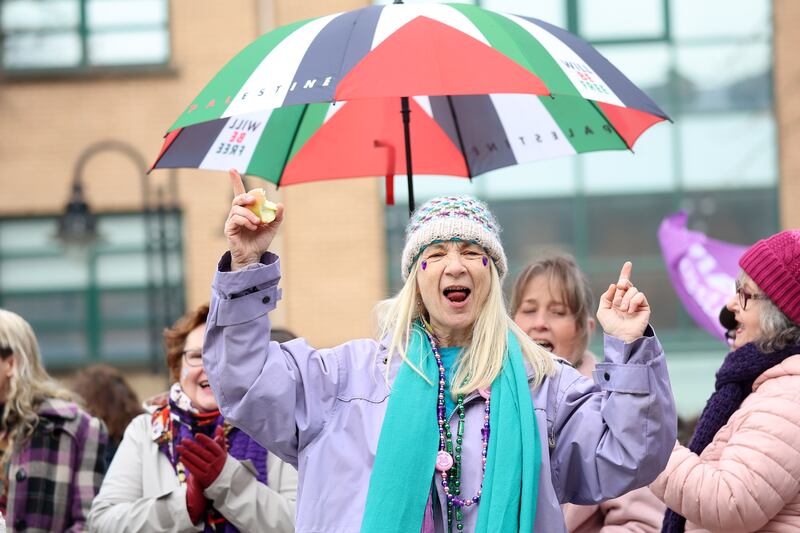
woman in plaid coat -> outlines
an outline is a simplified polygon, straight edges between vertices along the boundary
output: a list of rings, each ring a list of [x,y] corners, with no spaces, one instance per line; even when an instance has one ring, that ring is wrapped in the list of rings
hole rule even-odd
[[[30,325],[15,313],[0,309],[0,400],[3,404],[0,420],[0,445],[3,449],[0,472],[2,483],[0,506],[8,527],[17,532],[84,531],[91,502],[98,491],[105,472],[106,430],[101,421],[90,416],[75,403],[73,394],[56,383],[43,369],[37,340]]]

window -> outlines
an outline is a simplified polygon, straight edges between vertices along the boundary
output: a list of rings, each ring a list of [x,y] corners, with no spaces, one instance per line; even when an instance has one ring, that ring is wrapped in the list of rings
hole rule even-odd
[[[666,35],[666,20],[663,0],[605,0],[601,2],[589,0],[579,0],[577,6],[578,33],[587,39],[593,41],[643,39],[663,39]]]
[[[170,54],[168,19],[168,4],[166,0],[4,0],[0,5],[0,30],[2,34],[2,67],[10,71],[94,68],[98,67],[163,65],[168,62]]]
[[[45,363],[50,367],[72,367],[100,361],[118,364],[162,364],[161,329],[183,313],[183,267],[180,214],[172,211],[155,221],[137,213],[130,214],[100,215],[98,221],[99,243],[77,250],[55,241],[57,222],[56,217],[0,219],[0,306],[18,313],[31,323],[37,335]],[[152,236],[164,229],[165,238],[160,241]]]

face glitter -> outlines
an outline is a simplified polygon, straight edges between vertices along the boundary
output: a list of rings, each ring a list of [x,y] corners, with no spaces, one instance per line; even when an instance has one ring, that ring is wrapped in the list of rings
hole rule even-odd
[[[487,256],[483,256],[482,258],[483,266],[487,266],[488,264],[488,258]]]
[[[422,260],[421,265],[422,270],[425,270],[427,266],[427,261]]]

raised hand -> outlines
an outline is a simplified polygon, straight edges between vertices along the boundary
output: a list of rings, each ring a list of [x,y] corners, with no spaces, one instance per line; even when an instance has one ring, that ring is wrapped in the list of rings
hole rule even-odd
[[[619,279],[616,284],[611,284],[606,292],[601,296],[597,316],[599,322],[605,332],[626,342],[630,342],[642,336],[649,322],[651,310],[645,294],[637,289],[631,282],[632,263],[628,261],[622,267]]]
[[[267,251],[272,242],[283,219],[284,211],[284,204],[277,204],[276,219],[269,223],[263,223],[260,218],[246,207],[253,204],[256,199],[251,195],[247,194],[240,174],[234,169],[230,169],[230,175],[234,196],[230,212],[225,224],[225,233],[232,258],[231,270],[236,271],[250,264],[257,263],[263,253]]]

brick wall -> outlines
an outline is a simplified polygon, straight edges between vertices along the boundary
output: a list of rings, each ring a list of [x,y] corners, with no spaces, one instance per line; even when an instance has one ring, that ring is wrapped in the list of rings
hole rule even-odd
[[[800,96],[800,57],[796,52],[800,42],[800,35],[796,26],[800,18],[800,2],[793,0],[775,0],[773,4],[774,10],[774,73],[775,109],[778,126],[780,178],[779,208],[781,216],[780,220],[782,228],[800,228],[800,211],[796,208],[800,198]]]

